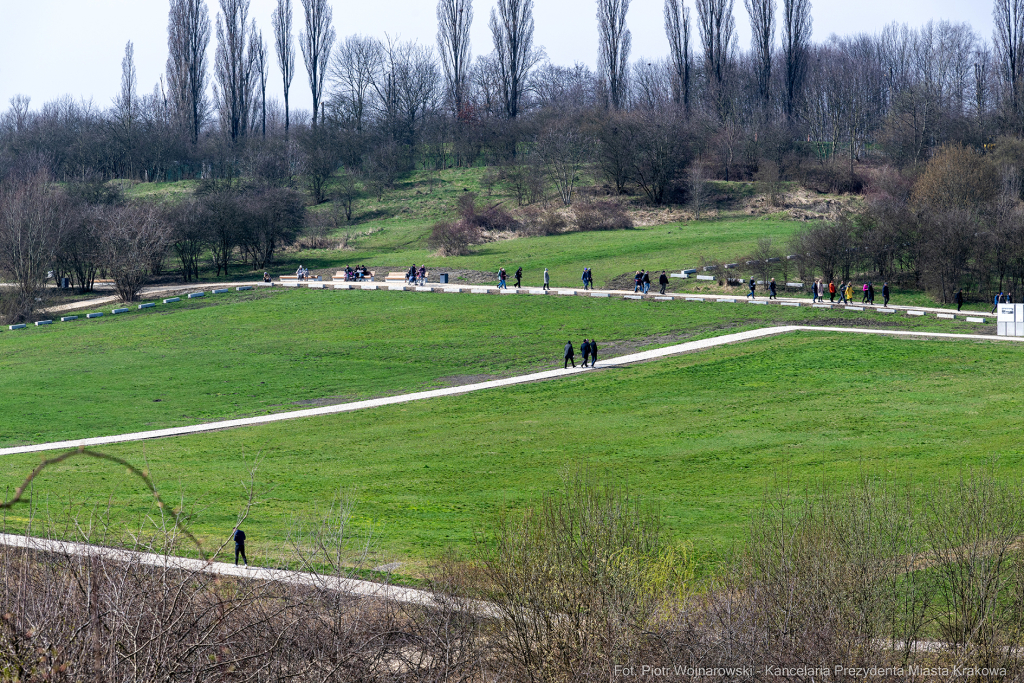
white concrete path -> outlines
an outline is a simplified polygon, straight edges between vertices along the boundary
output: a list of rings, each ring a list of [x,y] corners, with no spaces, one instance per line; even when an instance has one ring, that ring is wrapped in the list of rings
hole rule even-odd
[[[237,566],[231,563],[210,561],[119,549],[81,543],[50,540],[10,534],[0,534],[0,545],[78,557],[101,557],[108,560],[125,563],[136,562],[141,565],[190,572],[196,572],[277,582],[301,586],[309,586],[361,597],[386,599],[402,603],[437,607],[439,600],[430,592],[381,583],[294,571],[255,567]],[[467,606],[485,613],[493,611],[493,607],[481,602],[474,602]]]
[[[302,410],[156,430],[6,448],[0,449],[0,456],[104,445],[201,433],[224,429],[348,412],[415,401],[458,395],[472,392],[570,376],[591,371],[578,366],[574,369],[559,369],[466,385]],[[786,333],[800,331],[885,335],[913,338],[931,338],[999,342],[1024,342],[1024,338],[876,329],[802,326],[775,326],[714,337],[611,358],[599,361],[602,366],[614,366],[640,362]]]

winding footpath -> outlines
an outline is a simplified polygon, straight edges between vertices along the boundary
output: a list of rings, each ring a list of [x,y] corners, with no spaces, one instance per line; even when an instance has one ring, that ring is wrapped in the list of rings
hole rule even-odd
[[[173,437],[276,422],[349,412],[468,393],[572,376],[593,371],[587,368],[577,367],[568,369],[558,369],[465,385],[321,407],[163,429],[28,445],[0,449],[0,456],[98,446],[151,439]],[[1024,342],[1024,338],[981,335],[858,328],[795,326],[769,327],[724,335],[630,354],[599,361],[598,367],[620,366],[713,348],[719,346],[799,331],[856,334],[883,335],[901,337],[1019,343]]]

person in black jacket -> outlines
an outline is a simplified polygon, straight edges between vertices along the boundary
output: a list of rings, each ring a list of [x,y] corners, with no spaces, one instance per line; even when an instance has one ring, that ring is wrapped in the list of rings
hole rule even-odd
[[[955,301],[957,305],[957,311],[960,311],[964,301],[963,293],[961,288],[956,291],[955,297]]]
[[[233,538],[235,542],[235,564],[237,567],[239,555],[241,555],[246,567],[247,565],[247,559],[245,551],[245,542],[246,536],[243,530],[236,528],[233,533]]]
[[[868,298],[868,302],[870,305],[874,305],[874,298],[875,294],[873,284],[869,282],[868,285],[868,292],[867,294]]]
[[[592,368],[596,367],[597,360],[598,356],[598,347],[595,339],[590,340],[590,350],[591,358],[590,367]]]
[[[574,361],[574,349],[571,341],[567,341],[564,350],[564,370],[571,363],[574,369],[576,367]]]
[[[514,285],[517,289],[521,287],[522,271],[522,267],[519,267],[515,273],[515,281]]]
[[[669,279],[665,271],[663,270],[659,278],[660,290],[660,294],[665,295],[666,293],[666,288],[669,283]]]
[[[651,284],[650,275],[649,271],[645,270],[642,277],[642,290],[644,294],[648,294]]]
[[[590,357],[591,349],[589,340],[585,338],[583,341],[581,348],[581,352],[583,356],[583,360],[582,367],[588,367],[589,357]]]
[[[769,292],[770,294],[769,299],[777,299],[776,290],[776,283],[774,278],[771,278],[769,285]]]
[[[887,282],[885,282],[882,289],[883,303],[883,307],[888,307],[890,296],[890,292],[889,287]]]

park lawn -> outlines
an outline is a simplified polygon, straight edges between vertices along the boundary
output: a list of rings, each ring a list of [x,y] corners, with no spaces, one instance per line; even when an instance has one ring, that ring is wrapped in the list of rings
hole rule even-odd
[[[992,325],[816,309],[550,296],[492,296],[461,294],[293,289],[222,294],[94,320],[80,320],[0,334],[0,447],[139,431],[242,417],[397,394],[550,368],[560,362],[562,346],[568,338],[578,345],[584,337],[600,339],[602,357],[713,335],[778,324],[855,325],[867,324],[949,332],[991,332]]]
[[[420,569],[450,546],[467,551],[501,508],[514,508],[557,487],[560,476],[579,467],[622,482],[660,506],[674,539],[691,542],[706,566],[714,566],[744,536],[750,516],[765,496],[785,485],[798,492],[826,481],[838,482],[876,474],[925,493],[974,465],[992,466],[999,476],[1018,477],[1024,453],[1016,422],[1023,400],[1015,390],[1024,380],[1019,345],[999,341],[915,340],[808,331],[625,367],[612,367],[563,379],[389,407],[163,440],[107,446],[102,450],[149,468],[167,500],[182,501],[192,516],[192,529],[210,546],[227,535],[246,497],[242,484],[258,454],[258,501],[246,524],[255,561],[264,564],[287,562],[289,533],[297,523],[325,509],[339,492],[354,501],[353,531],[357,536],[371,530],[378,540],[369,562],[403,560]],[[43,473],[33,484],[34,513],[59,521],[70,513],[83,518],[107,510],[114,529],[144,527],[157,510],[141,484],[113,465],[77,457]],[[38,461],[38,455],[5,457],[0,473],[5,487],[14,488]],[[24,530],[30,511],[21,507],[6,516],[7,530]]]

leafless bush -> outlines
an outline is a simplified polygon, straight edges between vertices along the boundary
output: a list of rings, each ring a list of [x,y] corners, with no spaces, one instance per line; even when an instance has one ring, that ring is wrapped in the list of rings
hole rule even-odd
[[[1024,530],[1024,513],[1019,490],[983,474],[970,474],[951,486],[936,485],[919,498],[890,483],[866,480],[853,487],[824,486],[797,497],[780,485],[781,492],[769,498],[751,525],[751,535],[720,588],[709,593],[705,608],[709,626],[703,640],[717,656],[787,667],[840,661],[845,666],[906,667],[911,664],[1007,668],[1011,678],[1022,669],[1011,648],[1019,644],[1022,633],[1021,593],[1022,561],[1020,538]]]
[[[165,252],[170,242],[170,234],[164,223],[158,219],[156,210],[152,207],[139,204],[128,204],[106,208],[103,212],[103,223],[100,236],[100,242],[104,266],[114,281],[115,290],[122,301],[129,302],[134,300],[152,273],[154,254]]]
[[[480,242],[480,231],[477,226],[460,219],[454,222],[446,221],[440,221],[434,224],[427,244],[442,256],[454,256],[468,254],[470,245]]]
[[[574,208],[576,229],[580,231],[594,231],[630,229],[635,226],[621,203],[614,200],[597,200],[588,202],[580,202]]]
[[[567,479],[563,489],[517,515],[504,515],[497,525],[493,546],[483,548],[484,593],[500,614],[501,626],[494,635],[495,656],[512,680],[590,681],[608,677],[613,665],[631,662],[646,647],[649,631],[668,613],[678,607],[692,573],[687,553],[666,544],[658,510],[644,506],[626,490],[611,485],[601,486],[579,475]]]
[[[534,206],[522,208],[519,213],[522,232],[529,236],[544,236],[562,233],[568,226],[565,216],[557,209],[544,209]]]

